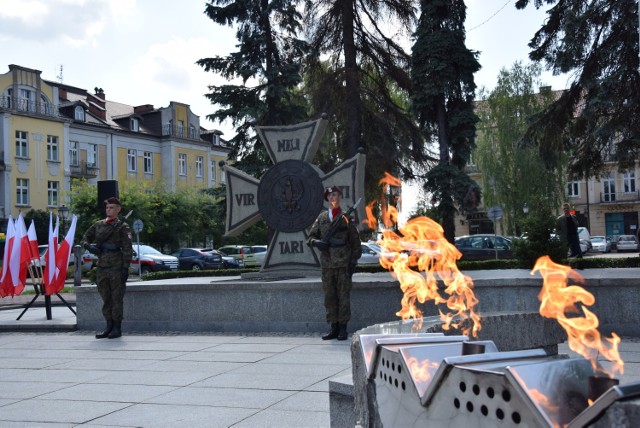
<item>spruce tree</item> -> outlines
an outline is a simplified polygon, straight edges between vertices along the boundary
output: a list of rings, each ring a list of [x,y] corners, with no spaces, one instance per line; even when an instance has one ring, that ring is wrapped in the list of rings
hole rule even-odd
[[[439,152],[438,164],[427,173],[425,189],[431,196],[433,202],[438,205],[438,210],[446,239],[453,243],[455,235],[454,219],[457,208],[470,209],[475,207],[464,205],[470,201],[478,202],[479,190],[464,170],[475,144],[475,126],[478,119],[475,113],[473,104],[475,88],[473,74],[480,69],[476,53],[465,47],[465,31],[466,7],[463,0],[422,0],[420,17],[412,50],[411,78],[413,83],[412,108],[426,142],[436,144]],[[475,192],[476,197],[468,197]]]

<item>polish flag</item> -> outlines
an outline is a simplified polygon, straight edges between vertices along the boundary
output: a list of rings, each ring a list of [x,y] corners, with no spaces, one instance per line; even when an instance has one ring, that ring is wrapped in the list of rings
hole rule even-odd
[[[13,244],[14,240],[15,231],[15,227],[14,220],[10,214],[8,221],[4,252],[3,262],[2,269],[2,276],[0,279],[0,297],[4,297],[10,294],[9,291],[12,287],[9,278],[11,278],[10,267],[9,262]]]
[[[33,219],[27,232],[28,237],[31,260],[39,260],[39,252],[37,236]]]
[[[57,248],[57,237],[54,238],[54,232],[52,224],[52,213],[50,212],[49,232],[48,243],[48,248],[46,254],[45,267],[44,269],[43,280],[45,287],[45,291],[47,295],[50,295],[49,288],[53,282],[55,277],[55,259]]]
[[[76,229],[77,217],[73,215],[70,228],[66,235],[65,239],[62,242],[57,250],[55,257],[55,263],[56,267],[55,272],[55,278],[49,289],[47,291],[48,294],[57,293],[61,291],[64,287],[65,282],[70,258],[74,240],[75,231]]]
[[[14,239],[9,260],[9,266],[11,281],[11,289],[5,282],[5,289],[12,295],[19,295],[23,290],[26,284],[28,264],[30,260],[28,236],[22,213],[20,213],[18,218],[15,222],[15,232]]]
[[[31,274],[34,275],[34,278],[42,276],[42,269],[40,259],[37,236],[33,219],[27,232],[29,242],[30,258],[30,263],[32,267],[32,271]]]

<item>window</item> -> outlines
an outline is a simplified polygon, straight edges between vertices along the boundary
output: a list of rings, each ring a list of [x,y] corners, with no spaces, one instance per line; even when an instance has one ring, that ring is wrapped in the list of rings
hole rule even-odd
[[[203,156],[196,156],[196,177],[203,177]]]
[[[216,162],[215,160],[211,160],[210,182],[215,183],[216,181],[217,174],[216,167]]]
[[[29,205],[29,180],[27,179],[18,178],[16,181],[16,205],[27,206]]]
[[[79,121],[84,122],[85,120],[85,112],[83,107],[81,106],[76,106],[74,110],[74,117],[76,121]]]
[[[187,175],[186,163],[187,161],[187,155],[183,153],[179,153],[178,156],[178,174],[181,175]]]
[[[19,88],[18,105],[18,109],[25,111],[35,111],[33,92],[27,89]]]
[[[89,144],[87,152],[87,165],[90,167],[97,167],[98,161],[97,156],[98,158],[98,154],[97,145],[95,144]]]
[[[146,150],[143,154],[143,163],[144,173],[152,174],[153,172],[153,153]]]
[[[191,125],[189,127],[189,138],[193,139],[197,139],[198,137],[196,133],[196,129],[195,126]]]
[[[568,183],[567,188],[567,195],[570,197],[579,197],[580,195],[580,191],[579,182],[577,181],[572,181]]]
[[[60,182],[54,181],[48,181],[48,206],[51,207],[57,207],[58,205],[59,183]]]
[[[47,135],[47,161],[59,161],[59,141],[57,136]]]
[[[137,170],[137,165],[136,160],[137,154],[135,149],[128,149],[127,152],[127,170],[130,172],[136,172]]]
[[[604,202],[612,202],[616,200],[616,188],[615,175],[612,171],[607,176],[602,178],[602,196],[601,200]]]
[[[632,193],[636,192],[635,172],[631,171],[633,172],[624,172],[623,175],[622,179],[623,185],[623,189],[625,193]]]
[[[177,134],[179,137],[183,137],[184,135],[184,122],[180,120],[178,122],[177,130]]]
[[[130,127],[132,131],[137,132],[139,131],[139,120],[136,118],[131,118],[130,123]]]
[[[28,133],[25,131],[15,131],[16,145],[16,157],[28,158]]]
[[[79,164],[78,147],[78,142],[76,141],[70,141],[69,144],[70,144],[69,149],[69,161],[71,166],[78,166]]]

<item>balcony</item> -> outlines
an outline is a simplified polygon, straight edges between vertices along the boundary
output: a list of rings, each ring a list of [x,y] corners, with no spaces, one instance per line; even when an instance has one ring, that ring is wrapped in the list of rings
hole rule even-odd
[[[604,192],[600,193],[600,203],[606,204],[609,203],[615,204],[622,203],[635,203],[640,202],[640,191],[636,191],[634,192],[610,192],[606,193]]]
[[[16,111],[55,117],[60,116],[57,108],[48,103],[29,101],[29,100],[6,96],[0,96],[0,109],[4,109]]]
[[[98,167],[94,164],[89,164],[85,161],[83,161],[78,164],[74,165],[70,165],[70,174],[72,178],[85,178],[87,179],[92,178],[96,178],[98,175]]]
[[[174,126],[167,124],[162,125],[162,135],[194,140],[200,140],[200,134],[198,130],[192,129],[188,129],[184,127]]]

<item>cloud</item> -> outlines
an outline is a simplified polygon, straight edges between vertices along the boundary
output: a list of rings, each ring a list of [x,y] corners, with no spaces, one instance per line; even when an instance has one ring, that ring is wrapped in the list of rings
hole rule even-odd
[[[98,44],[98,37],[103,34],[106,26],[111,24],[116,19],[130,13],[136,1],[114,0],[94,0],[90,2],[83,0],[49,0],[45,2],[37,0],[0,0],[0,38],[5,41],[16,40],[27,40],[39,43],[60,42],[73,48],[88,46],[93,47]]]

